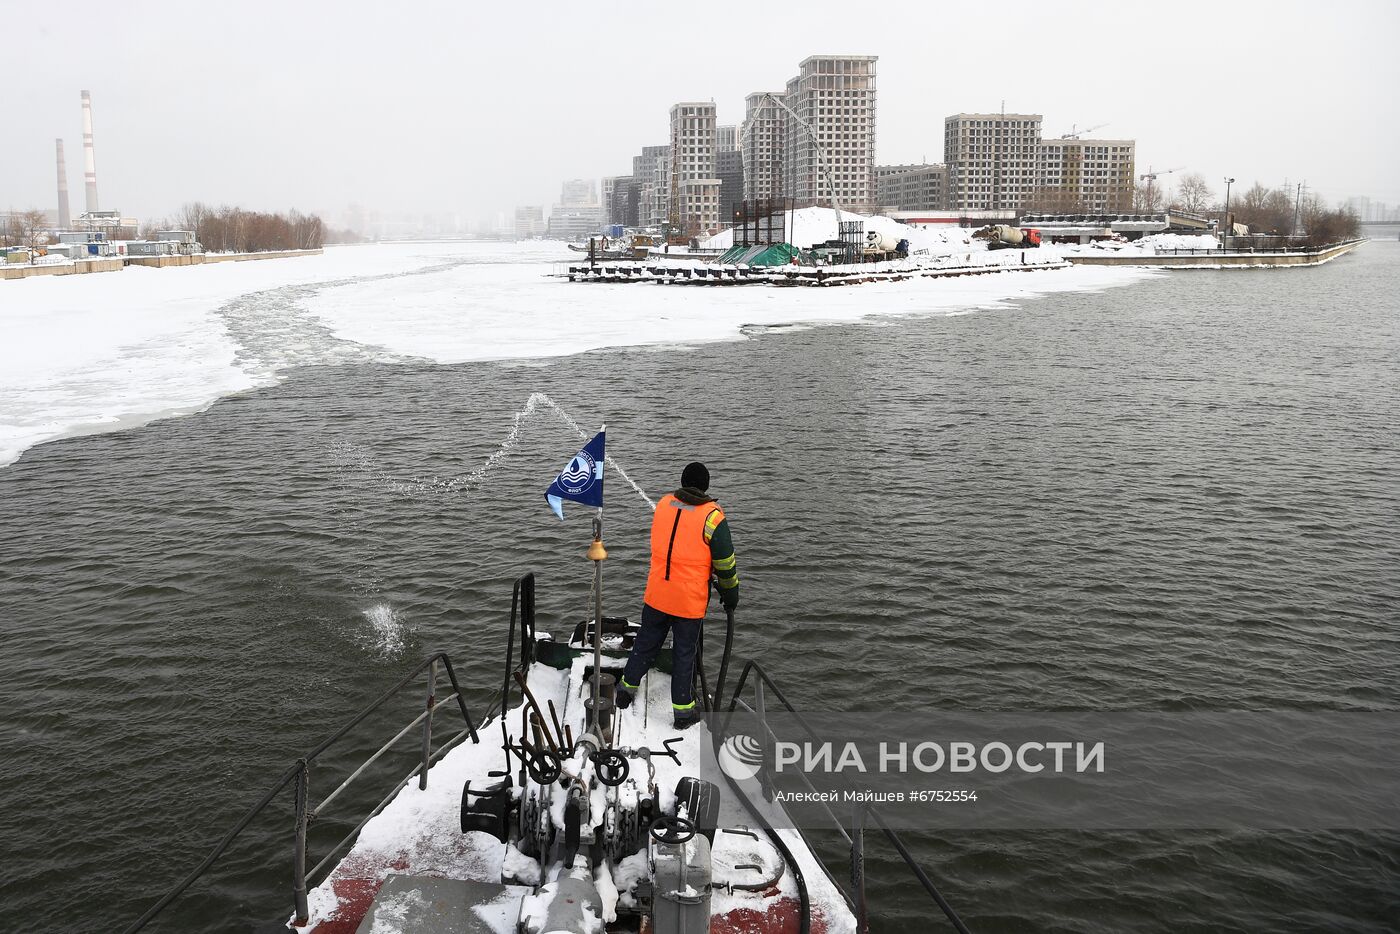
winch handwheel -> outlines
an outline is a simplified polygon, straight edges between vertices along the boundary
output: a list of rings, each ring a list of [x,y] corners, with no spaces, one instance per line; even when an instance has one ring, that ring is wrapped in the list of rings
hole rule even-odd
[[[593,758],[596,776],[601,783],[607,786],[614,787],[619,785],[626,780],[630,773],[630,765],[626,757],[616,749],[605,749],[598,752]]]
[[[686,818],[667,815],[663,815],[651,824],[648,831],[653,841],[659,844],[668,845],[679,845],[687,842],[695,836],[696,830],[695,824]]]

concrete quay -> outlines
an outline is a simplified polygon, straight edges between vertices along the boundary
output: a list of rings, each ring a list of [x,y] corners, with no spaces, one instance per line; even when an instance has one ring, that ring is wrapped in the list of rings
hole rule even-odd
[[[1069,262],[1076,265],[1123,266],[1212,269],[1231,268],[1265,268],[1318,266],[1349,252],[1366,240],[1362,238],[1313,250],[1294,252],[1226,252],[1170,253],[1151,255],[1117,255],[1107,252],[1103,255],[1083,254],[1065,256]]]
[[[0,280],[20,279],[41,276],[70,275],[118,271],[128,266],[140,266],[156,268],[201,265],[213,263],[255,261],[305,256],[322,255],[322,249],[275,251],[234,254],[197,254],[162,256],[117,256],[48,265],[0,265]]]

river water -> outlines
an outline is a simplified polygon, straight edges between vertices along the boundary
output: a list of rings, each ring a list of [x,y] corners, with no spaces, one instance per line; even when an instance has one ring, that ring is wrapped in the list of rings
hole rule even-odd
[[[199,415],[39,446],[0,473],[0,719],[6,740],[0,777],[3,931],[116,931],[180,876],[292,760],[435,648],[453,653],[478,710],[498,683],[511,579],[528,568],[539,574],[542,629],[582,617],[588,597],[582,511],[561,525],[544,506],[541,489],[574,449],[574,436],[548,412],[524,421],[517,445],[480,482],[462,483],[496,450],[531,393],[544,392],[588,427],[607,419],[610,452],[653,496],[670,488],[681,464],[703,458],[734,526],[744,583],[737,652],[760,659],[793,699],[811,708],[864,710],[1185,709],[1400,710],[1400,324],[1400,243],[1376,241],[1318,270],[1181,272],[1098,293],[1050,295],[994,311],[755,331],[741,342],[602,351],[545,361],[440,365],[368,362],[294,369],[282,385],[226,399]],[[1400,837],[1375,833],[982,833],[906,835],[974,932],[1389,931],[1400,929]],[[291,816],[284,806],[251,826],[227,862],[155,929],[248,932],[282,915],[290,897]],[[647,513],[639,496],[612,480],[607,518],[609,608],[635,614],[644,577]],[[900,866],[872,842],[870,869],[880,931],[943,930]],[[368,787],[320,831],[334,840],[380,795]],[[379,732],[332,764],[342,765],[378,745]],[[408,771],[408,748],[377,779]]]

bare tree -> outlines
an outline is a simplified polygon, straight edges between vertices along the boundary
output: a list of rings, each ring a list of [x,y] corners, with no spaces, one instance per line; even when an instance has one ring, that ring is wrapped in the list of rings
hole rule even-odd
[[[1214,195],[1204,177],[1198,173],[1190,173],[1181,177],[1178,183],[1176,197],[1174,203],[1181,210],[1191,213],[1200,214],[1207,210]]]
[[[248,252],[321,248],[325,238],[324,224],[319,216],[302,214],[294,210],[287,214],[250,211],[235,207],[210,208],[196,202],[185,206],[179,218],[185,229],[194,230],[198,241],[210,252]]]
[[[46,214],[42,210],[32,209],[14,215],[15,237],[21,245],[30,249],[30,263],[34,264],[40,250],[49,244],[50,227]]]
[[[1021,210],[1026,213],[1069,214],[1088,213],[1088,209],[1083,199],[1071,191],[1056,187],[1036,188],[1033,193],[1021,206]]]
[[[1152,213],[1161,210],[1163,199],[1161,187],[1148,184],[1140,183],[1135,186],[1133,205],[1134,213]]]
[[[196,239],[200,239],[199,234],[205,219],[209,213],[208,209],[200,202],[192,202],[184,205],[176,219],[182,229],[196,232]]]
[[[1300,206],[1301,221],[1306,232],[1307,242],[1310,246],[1323,246],[1356,237],[1359,233],[1359,220],[1356,214],[1347,208],[1329,209],[1324,201],[1314,193],[1304,200]]]
[[[1234,207],[1236,212],[1246,224],[1263,213],[1270,194],[1270,190],[1256,180],[1252,187],[1237,195]]]
[[[324,226],[318,215],[304,215],[294,210],[289,217],[292,234],[292,249],[314,249],[322,246],[324,239]]]
[[[1291,196],[1282,189],[1270,189],[1256,181],[1252,186],[1231,199],[1231,213],[1237,223],[1247,225],[1252,232],[1285,235],[1292,234],[1294,206]]]
[[[1262,222],[1270,231],[1280,234],[1290,235],[1294,233],[1294,218],[1295,208],[1293,196],[1282,188],[1269,191],[1263,206]]]

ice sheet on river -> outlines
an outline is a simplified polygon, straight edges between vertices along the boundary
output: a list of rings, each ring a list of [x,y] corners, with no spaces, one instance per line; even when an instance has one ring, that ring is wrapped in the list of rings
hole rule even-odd
[[[1142,271],[1084,267],[1039,273],[872,285],[839,290],[721,289],[664,289],[653,286],[574,286],[547,276],[550,260],[568,260],[563,244],[455,243],[376,244],[328,249],[324,256],[164,269],[130,268],[117,273],[27,279],[6,283],[0,293],[0,467],[36,444],[66,436],[138,425],[156,418],[199,411],[223,396],[274,382],[290,366],[426,359],[442,362],[557,356],[606,346],[682,343],[735,338],[748,325],[848,321],[874,314],[954,312],[1047,292],[1101,288],[1134,280]]]

